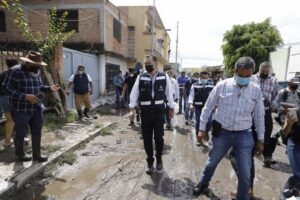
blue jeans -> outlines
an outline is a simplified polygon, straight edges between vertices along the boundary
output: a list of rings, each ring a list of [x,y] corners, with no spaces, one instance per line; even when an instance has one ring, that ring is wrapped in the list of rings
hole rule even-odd
[[[196,122],[196,128],[195,126],[196,131],[196,135],[198,135],[200,123],[200,117],[202,112],[202,108],[195,108]],[[208,120],[208,122],[206,126],[206,130],[205,130],[208,137],[208,132],[210,131],[212,123],[212,114],[211,114]]]
[[[251,158],[252,156],[252,150],[254,146],[254,142],[251,129],[244,131],[239,131],[235,132],[222,130],[217,137],[212,137],[212,149],[210,150],[208,160],[206,161],[204,169],[202,173],[200,182],[205,185],[209,185],[209,183],[219,163],[231,147],[233,147],[233,149],[237,163],[238,172],[238,181],[237,200],[249,200],[250,178],[250,173],[252,162]]]
[[[289,160],[294,176],[296,182],[300,182],[300,145],[297,144],[293,142],[293,140],[289,138],[287,144],[287,151]]]
[[[188,122],[188,120],[192,120],[194,114],[194,110],[193,112],[190,111],[189,106],[189,96],[186,96],[185,105],[186,103],[185,112],[185,118]]]

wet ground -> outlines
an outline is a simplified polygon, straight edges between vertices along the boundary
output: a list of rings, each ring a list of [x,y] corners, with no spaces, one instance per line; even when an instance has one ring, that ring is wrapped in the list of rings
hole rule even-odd
[[[101,108],[102,115],[99,120],[105,119],[117,123],[114,127],[106,130],[103,134],[91,141],[79,150],[75,152],[77,159],[73,165],[66,164],[55,169],[46,177],[38,179],[31,184],[27,185],[26,189],[10,199],[17,200],[30,200],[34,199],[45,200],[55,200],[84,199],[88,200],[105,199],[113,200],[116,199],[147,199],[151,200],[162,199],[230,199],[230,193],[236,190],[236,177],[228,159],[224,158],[219,165],[211,182],[210,189],[207,194],[196,198],[192,196],[192,186],[198,182],[201,169],[207,157],[207,150],[202,147],[198,147],[196,140],[193,126],[185,126],[183,115],[176,115],[174,121],[175,129],[172,131],[165,131],[165,150],[163,160],[165,169],[163,173],[156,173],[152,176],[145,175],[146,167],[145,154],[143,148],[142,140],[140,139],[139,128],[132,128],[128,126],[129,122],[125,110],[118,112],[109,108]],[[279,199],[280,191],[291,172],[285,151],[283,146],[278,146],[274,158],[279,161],[272,169],[263,167],[261,160],[257,159],[255,161],[256,166],[255,193],[258,199],[263,199],[268,200],[275,199]]]

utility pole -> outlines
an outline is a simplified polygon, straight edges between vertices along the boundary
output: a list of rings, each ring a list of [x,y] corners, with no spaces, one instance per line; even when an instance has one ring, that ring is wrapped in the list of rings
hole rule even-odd
[[[178,61],[178,39],[179,25],[179,21],[177,21],[177,30],[176,43],[176,51],[175,62],[177,65]]]
[[[155,40],[155,34],[154,36],[155,32],[154,34],[155,26],[155,20],[156,16],[154,15],[156,15],[155,10],[155,0],[153,0],[153,9],[152,16],[153,14],[152,19],[152,39],[151,48],[151,52],[152,56],[154,54]]]

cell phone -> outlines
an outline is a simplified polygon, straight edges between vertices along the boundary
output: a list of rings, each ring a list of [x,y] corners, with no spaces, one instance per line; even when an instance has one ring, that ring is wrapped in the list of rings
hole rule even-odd
[[[296,108],[289,108],[288,110],[288,114],[293,120],[298,121],[299,120],[298,117],[297,113],[298,109]]]

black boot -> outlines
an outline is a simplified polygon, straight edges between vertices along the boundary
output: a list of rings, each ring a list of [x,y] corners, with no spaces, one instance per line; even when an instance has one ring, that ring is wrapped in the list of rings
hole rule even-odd
[[[33,157],[33,161],[44,162],[48,160],[48,157],[42,155],[41,152],[41,134],[32,134],[32,149]]]
[[[149,169],[145,172],[149,175],[152,175],[153,174],[155,170],[153,166],[154,160],[153,158],[147,158],[148,168]]]
[[[204,184],[200,182],[197,186],[194,187],[193,192],[194,197],[195,196],[199,196],[199,195],[204,193],[207,189],[208,188],[208,184]]]
[[[156,158],[156,170],[161,171],[163,170],[163,166],[162,157],[160,156]]]
[[[88,108],[84,108],[84,109],[83,113],[86,118],[90,118],[89,114],[88,116],[89,109]]]
[[[82,110],[81,109],[77,109],[78,117],[78,121],[81,121],[83,116],[82,114]]]
[[[27,162],[32,160],[30,159],[32,159],[30,155],[26,154],[24,151],[24,140],[22,140],[15,138],[14,140],[15,150],[15,154],[18,161]]]

